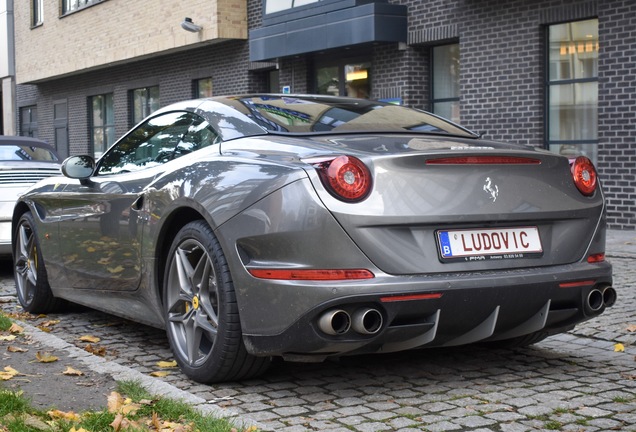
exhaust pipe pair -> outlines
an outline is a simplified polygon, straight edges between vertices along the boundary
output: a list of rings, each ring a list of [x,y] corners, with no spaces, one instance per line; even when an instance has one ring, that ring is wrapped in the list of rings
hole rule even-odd
[[[333,309],[326,312],[319,318],[318,325],[321,331],[331,336],[346,334],[352,327],[355,332],[364,335],[373,335],[380,331],[383,324],[383,318],[381,313],[377,309],[369,308],[362,308],[355,311],[352,317],[347,311],[340,309]]]
[[[586,301],[586,306],[589,311],[593,312],[597,312],[606,307],[610,307],[614,305],[617,298],[617,294],[614,288],[610,286],[608,286],[602,289],[592,289],[588,294]]]

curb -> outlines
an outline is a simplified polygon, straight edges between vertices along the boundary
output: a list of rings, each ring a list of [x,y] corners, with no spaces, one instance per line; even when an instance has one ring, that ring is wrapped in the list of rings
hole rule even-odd
[[[236,425],[244,429],[250,426],[255,426],[260,430],[269,430],[265,426],[255,420],[226,408],[221,408],[208,402],[204,399],[187,392],[159,379],[139,372],[117,363],[89,353],[50,333],[46,333],[24,321],[16,320],[25,330],[34,341],[51,348],[66,351],[70,358],[78,360],[95,372],[111,376],[116,381],[137,381],[152,394],[184,402],[189,404],[200,413],[229,420]]]

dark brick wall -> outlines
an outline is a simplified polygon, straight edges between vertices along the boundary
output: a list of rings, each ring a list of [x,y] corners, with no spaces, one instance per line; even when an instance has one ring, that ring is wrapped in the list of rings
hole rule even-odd
[[[626,0],[389,0],[408,7],[408,43],[402,47],[395,44],[379,44],[370,48],[369,59],[372,63],[372,98],[401,97],[407,105],[430,109],[430,47],[451,41],[459,41],[461,60],[460,97],[462,124],[491,138],[536,146],[544,146],[545,29],[547,25],[566,21],[598,17],[600,38],[599,79],[599,167],[608,202],[608,221],[611,227],[636,230],[636,77],[636,1]],[[134,88],[156,84],[160,86],[161,105],[192,97],[192,79],[212,76],[215,94],[239,93],[266,90],[267,72],[274,64],[253,65],[248,63],[248,41],[230,41],[171,55],[145,60],[31,86],[18,86],[18,106],[38,102],[40,137],[53,143],[52,110],[54,101],[66,99],[69,105],[69,136],[71,153],[88,152],[87,97],[109,91],[114,92],[118,136],[129,128],[128,91]],[[279,60],[281,85],[291,85],[293,92],[304,93],[312,90],[312,72],[314,61],[359,54],[360,50],[352,49],[317,56],[309,55]],[[255,29],[262,25],[262,0],[248,0],[248,26]]]

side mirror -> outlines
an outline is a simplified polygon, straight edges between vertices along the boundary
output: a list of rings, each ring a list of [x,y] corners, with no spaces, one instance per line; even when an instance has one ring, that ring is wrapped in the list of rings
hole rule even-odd
[[[91,156],[87,155],[80,155],[78,156],[71,156],[64,161],[61,168],[62,173],[67,177],[74,179],[78,179],[82,180],[90,178],[94,174],[96,167],[95,159]]]

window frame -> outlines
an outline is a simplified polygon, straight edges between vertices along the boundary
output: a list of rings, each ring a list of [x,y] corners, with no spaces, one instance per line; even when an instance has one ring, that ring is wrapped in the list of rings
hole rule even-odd
[[[336,96],[360,97],[361,96],[352,96],[347,94],[347,87],[346,70],[347,66],[363,65],[367,65],[367,69],[368,95],[360,98],[366,99],[370,99],[373,91],[372,83],[373,69],[373,62],[371,56],[363,56],[365,57],[343,58],[333,60],[316,62],[313,68],[313,92],[317,94],[332,95],[332,93],[318,93],[318,89],[319,85],[318,81],[319,77],[318,71],[321,69],[330,68],[337,68],[338,78],[338,93]]]
[[[116,141],[114,113],[114,94],[112,93],[107,93],[90,96],[88,101],[89,107],[89,118],[90,144],[93,154],[96,158],[104,154],[112,144]],[[102,112],[103,125],[95,125],[94,118],[95,120],[94,102],[95,98],[102,98],[100,105]],[[95,130],[102,130],[103,142],[104,145],[100,155],[98,156],[95,141]],[[110,109],[112,116],[112,125],[108,121],[109,115],[107,100],[110,96]],[[112,136],[107,132],[112,129]],[[109,137],[113,138],[110,143]]]
[[[38,113],[37,105],[30,105],[19,108],[20,119],[19,130],[20,136],[26,136],[31,137],[38,138]],[[24,121],[25,113],[28,113],[29,117],[29,120],[26,124]],[[24,133],[25,131],[24,126],[28,126],[28,130],[26,134]],[[33,121],[33,115],[35,112],[35,121]]]
[[[103,2],[108,0],[60,0],[60,15],[63,16],[74,13],[87,8]]]
[[[459,41],[432,46],[430,49],[430,68],[429,72],[430,78],[429,84],[430,104],[430,112],[439,115],[441,114],[435,110],[436,104],[452,102],[457,102],[458,118],[448,118],[443,116],[452,122],[459,123],[461,118],[461,53]],[[443,97],[437,98],[435,94],[435,48],[448,47],[451,46],[457,46],[459,70],[457,73],[457,96],[449,97]]]
[[[131,126],[135,126],[158,109],[161,107],[160,102],[160,89],[159,85],[149,85],[149,86],[134,88],[129,91],[130,117]],[[141,116],[137,118],[135,107],[135,94],[139,91],[145,91],[143,104],[141,107]],[[156,88],[157,97],[156,98],[156,106],[150,105],[155,101],[149,93]]]
[[[213,77],[201,77],[203,78],[198,78],[193,81],[193,97],[198,99],[199,98],[205,98],[214,96],[214,92]],[[201,85],[203,81],[209,81],[210,90],[210,94],[206,95],[201,93],[202,89]]]
[[[31,27],[34,28],[43,25],[43,0],[31,0]]]
[[[574,146],[575,149],[580,146],[592,146],[593,150],[590,158],[595,164],[597,161],[597,155],[599,142],[598,133],[598,107],[599,99],[598,86],[599,82],[598,63],[598,58],[594,77],[573,78],[563,79],[552,79],[550,75],[551,71],[551,50],[550,29],[556,26],[588,21],[596,21],[596,40],[597,44],[600,42],[598,28],[599,22],[598,17],[590,17],[590,18],[571,20],[550,24],[545,26],[545,42],[544,47],[545,51],[544,60],[545,64],[544,83],[544,148],[550,151],[557,152],[554,146],[559,146],[559,154],[562,154],[560,146]],[[596,114],[596,138],[587,138],[566,140],[560,139],[551,139],[551,88],[558,86],[567,86],[588,83],[597,83],[596,102],[597,109]],[[569,41],[573,43],[576,41]]]

